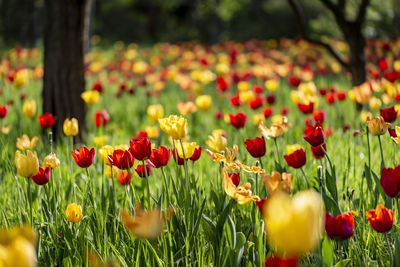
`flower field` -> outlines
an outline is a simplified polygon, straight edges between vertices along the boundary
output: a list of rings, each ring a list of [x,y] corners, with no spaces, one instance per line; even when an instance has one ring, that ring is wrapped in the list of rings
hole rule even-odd
[[[0,53],[0,266],[341,266],[400,266],[400,216],[399,212],[400,172],[399,159],[400,129],[397,125],[400,108],[400,42],[370,39],[366,49],[368,81],[353,87],[350,74],[324,50],[299,39],[282,39],[265,41],[229,42],[208,46],[195,43],[159,44],[149,47],[117,43],[110,49],[95,47],[86,56],[86,90],[81,96],[87,108],[86,124],[75,118],[65,119],[62,130],[52,127],[59,118],[42,111],[42,50],[17,47]],[[334,48],[346,55],[348,47],[341,41],[333,41]]]

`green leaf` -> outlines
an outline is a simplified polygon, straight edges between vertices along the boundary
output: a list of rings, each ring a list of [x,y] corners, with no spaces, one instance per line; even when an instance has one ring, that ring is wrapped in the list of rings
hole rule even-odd
[[[333,264],[334,257],[334,253],[332,245],[330,241],[327,237],[325,237],[322,243],[322,254],[324,261],[324,265],[327,266],[332,266]]]
[[[335,264],[334,267],[346,267],[351,263],[351,259],[345,259],[343,260],[342,260]]]
[[[338,195],[336,181],[336,177],[334,169],[333,168],[333,173],[328,172],[328,170],[326,170],[326,184],[327,188],[335,202],[338,202]]]

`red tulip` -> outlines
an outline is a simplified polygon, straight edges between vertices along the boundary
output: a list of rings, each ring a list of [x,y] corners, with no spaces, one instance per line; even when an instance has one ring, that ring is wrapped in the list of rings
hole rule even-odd
[[[319,146],[325,142],[324,133],[322,126],[320,122],[317,122],[316,125],[311,127],[307,132],[305,137],[304,138],[310,145],[314,147]]]
[[[150,139],[146,137],[143,137],[139,139],[132,138],[130,141],[130,149],[129,149],[134,158],[141,161],[149,158],[151,153],[151,144]]]
[[[230,101],[233,106],[238,107],[242,106],[243,104],[244,103],[240,100],[239,95],[235,95],[235,96],[230,97]]]
[[[93,164],[94,160],[95,152],[95,148],[91,148],[90,150],[85,146],[84,146],[79,149],[76,149],[73,151],[71,153],[75,160],[78,166],[82,168],[87,168],[91,165]]]
[[[149,164],[145,164],[146,170],[146,174],[145,174],[143,165],[141,164],[137,166],[135,170],[139,177],[144,178],[147,176],[149,176],[151,171],[151,166]]]
[[[305,165],[306,161],[306,154],[304,150],[305,149],[299,149],[288,155],[284,155],[284,158],[289,166],[297,169],[302,167]]]
[[[257,207],[262,215],[263,212],[264,204],[267,202],[268,198],[267,196],[266,198],[262,199],[261,200],[256,202]]]
[[[193,154],[189,159],[192,161],[196,161],[200,158],[202,151],[202,147],[200,146],[196,146],[196,147]]]
[[[302,113],[307,114],[312,113],[314,109],[314,103],[312,102],[311,101],[308,105],[300,103],[298,103],[298,107]]]
[[[381,109],[380,111],[380,115],[384,118],[385,122],[389,122],[390,123],[394,122],[397,118],[397,112],[394,107],[390,107],[392,108]]]
[[[6,105],[0,105],[0,119],[1,119],[5,118],[8,112],[8,106]]]
[[[224,116],[223,112],[221,111],[216,111],[214,115],[215,118],[218,119],[218,120],[223,118]]]
[[[327,93],[325,96],[325,98],[328,104],[333,104],[335,101],[335,95],[331,93]]]
[[[384,58],[378,61],[378,65],[382,73],[385,73],[389,66],[388,62],[386,58]]]
[[[56,121],[56,117],[54,116],[50,113],[46,113],[39,116],[38,115],[38,120],[40,124],[43,129],[47,129],[52,127]]]
[[[112,165],[117,167],[120,169],[124,170],[129,169],[133,166],[134,160],[134,158],[129,150],[123,151],[125,150],[118,149],[116,150],[114,150],[112,155],[108,155],[108,159]]]
[[[248,106],[252,109],[255,110],[259,108],[264,105],[264,100],[263,98],[259,96],[256,96],[248,102]]]
[[[382,233],[390,231],[393,225],[393,216],[394,214],[392,210],[388,209],[382,204],[378,204],[375,210],[373,209],[366,212],[366,216],[368,220],[369,223],[376,232]]]
[[[266,98],[267,102],[269,105],[273,105],[276,101],[276,96],[272,94],[270,96],[269,94]]]
[[[273,108],[271,107],[267,107],[265,108],[264,108],[263,112],[264,116],[266,119],[272,115],[273,113]]]
[[[44,185],[48,183],[49,181],[50,176],[51,168],[45,167],[46,168],[39,167],[38,171],[36,175],[31,176],[31,179],[38,185]]]
[[[302,81],[300,81],[302,80],[293,76],[290,76],[288,79],[289,82],[292,86],[297,88]]]
[[[294,258],[282,258],[278,256],[272,256],[274,257],[270,257],[265,260],[265,267],[295,267],[299,266],[298,263],[298,259]]]
[[[280,112],[281,112],[282,115],[287,115],[289,111],[289,109],[285,107],[282,107]]]
[[[354,235],[354,218],[352,213],[350,212],[346,212],[348,213],[337,215],[339,216],[334,216],[329,213],[326,213],[325,220],[325,229],[329,238],[332,239],[342,239],[342,240],[350,238]]]
[[[264,137],[263,136],[261,137],[257,137],[253,139],[246,139],[244,142],[245,145],[247,150],[251,156],[255,158],[259,158],[265,155],[266,151],[266,146]]]
[[[322,123],[324,122],[326,116],[324,111],[322,110],[318,110],[313,112],[313,117],[315,121],[318,121]]]
[[[217,86],[217,90],[222,91],[220,92],[224,92],[229,89],[229,85],[222,76],[218,76],[216,80]]]
[[[339,101],[342,101],[346,99],[346,92],[344,91],[341,91],[337,92],[337,97]]]
[[[231,125],[237,129],[242,128],[245,126],[247,119],[247,115],[243,112],[238,112],[236,115],[230,114],[230,121]]]
[[[239,173],[228,173],[228,175],[232,182],[235,186],[238,186],[240,182],[240,177]]]
[[[171,152],[173,156],[175,163],[176,161],[178,165],[183,165],[184,163],[184,159],[180,157],[177,151],[175,150],[171,150]]]
[[[383,168],[381,171],[381,176],[380,183],[384,191],[389,197],[393,198],[399,195],[400,191],[400,165],[394,168]]]
[[[99,91],[97,92],[101,93],[105,90],[104,89],[101,83],[101,82],[98,81],[94,83],[92,87],[93,92],[94,91]]]
[[[99,128],[101,126],[105,127],[110,119],[110,117],[107,111],[106,110],[102,110],[97,112],[94,114],[94,122],[95,126]]]
[[[118,175],[118,180],[121,185],[129,185],[130,183],[130,178],[133,178],[133,173],[131,170],[129,175],[128,171],[120,171]]]
[[[324,157],[325,153],[324,150],[327,151],[325,142],[324,144],[322,144],[323,149],[322,150],[321,146],[317,146],[315,147],[311,146],[311,150],[313,154],[313,155],[316,159],[320,159]]]
[[[396,138],[397,136],[395,129],[388,129],[389,135],[392,137]]]
[[[148,133],[145,131],[138,131],[136,135],[136,139],[139,139],[145,137],[145,138],[148,137]]]
[[[170,149],[164,146],[159,146],[159,148],[157,149],[152,149],[151,154],[149,158],[149,162],[152,166],[153,167],[158,168],[166,166],[168,164],[170,157]]]
[[[254,85],[253,88],[254,93],[259,94],[260,94],[264,91],[263,90],[262,86],[258,85]]]

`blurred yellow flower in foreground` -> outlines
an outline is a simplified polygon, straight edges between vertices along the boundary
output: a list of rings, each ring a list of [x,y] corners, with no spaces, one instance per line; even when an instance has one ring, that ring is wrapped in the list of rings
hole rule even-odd
[[[142,207],[143,206],[138,205],[135,208],[135,215],[131,216],[127,211],[121,210],[120,213],[122,221],[124,225],[135,237],[143,239],[155,239],[164,232],[165,228],[165,224],[168,219],[176,212],[171,206],[164,214],[159,208],[155,208],[148,212],[145,212]]]
[[[36,152],[34,153],[33,153],[29,150],[28,150],[26,155],[22,154],[20,151],[16,151],[15,156],[15,162],[17,170],[17,174],[23,177],[29,177],[36,174],[39,168],[39,163]]]
[[[100,97],[100,93],[97,91],[89,90],[91,91],[86,91],[81,94],[81,96],[84,101],[87,105],[92,105],[98,102],[98,101]]]
[[[223,168],[223,186],[226,193],[228,195],[234,199],[236,199],[238,203],[242,205],[248,203],[252,201],[260,201],[260,199],[257,195],[252,195],[251,187],[251,183],[246,183],[240,186],[236,186],[233,182],[226,170],[227,169]]]
[[[34,136],[30,141],[29,137],[25,134],[20,138],[17,138],[17,140],[16,147],[21,150],[23,151],[28,149],[32,150],[35,147],[38,140],[38,137]]]
[[[391,125],[391,124],[386,122],[382,116],[378,116],[378,117],[371,118],[367,118],[367,123],[366,121],[369,130],[371,134],[375,136],[378,135],[382,135],[386,133],[389,127],[390,129]]]
[[[167,118],[159,119],[160,128],[174,139],[177,140],[183,139],[187,134],[188,128],[187,120],[181,116],[171,115]]]
[[[164,116],[164,110],[162,105],[158,104],[156,105],[152,105],[148,106],[147,110],[147,114],[150,119],[155,122],[156,122]]]
[[[12,267],[16,266],[27,267],[32,267],[37,266],[36,251],[35,247],[37,242],[37,235],[33,228],[29,226],[23,226],[19,227],[14,227],[10,229],[0,229],[0,267]]]
[[[78,120],[75,118],[70,119],[66,118],[63,124],[63,131],[66,136],[74,136],[78,135],[79,131],[79,127]]]
[[[77,203],[71,203],[73,204],[68,204],[67,208],[65,212],[66,219],[70,222],[77,223],[81,221],[83,216],[81,206],[76,204]]]
[[[191,157],[194,153],[197,144],[195,143],[197,142],[190,142],[192,143],[187,142],[183,142],[181,146],[181,144],[180,143],[176,144],[177,151],[180,158],[184,158],[187,159]],[[182,152],[182,147],[183,145],[183,150]]]
[[[306,191],[302,191],[291,197],[286,193],[282,192],[278,192],[271,197],[264,205],[263,212],[265,227],[270,247],[281,254],[290,255],[301,255],[313,251],[320,241],[323,232],[325,211],[323,201],[320,194],[311,189]]]
[[[36,113],[36,109],[37,109],[35,100],[31,100],[33,101],[28,101],[24,102],[23,107],[23,112],[24,116],[28,118],[32,118],[34,117]]]
[[[58,167],[60,165],[60,161],[59,160],[54,153],[51,153],[45,157],[43,161],[44,168],[45,167],[55,168]]]

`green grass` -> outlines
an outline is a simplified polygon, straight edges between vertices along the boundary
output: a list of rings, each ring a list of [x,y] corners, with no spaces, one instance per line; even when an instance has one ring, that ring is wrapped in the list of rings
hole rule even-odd
[[[104,166],[96,151],[95,163],[88,169],[90,177],[90,189],[85,193],[88,178],[86,172],[77,166],[70,153],[71,149],[67,136],[58,139],[53,148],[61,162],[60,166],[52,171],[50,182],[44,186],[32,185],[32,201],[34,226],[39,233],[38,256],[40,266],[73,266],[86,265],[86,252],[93,251],[102,259],[114,258],[123,266],[261,266],[265,258],[273,254],[267,246],[262,217],[254,203],[240,205],[226,195],[222,186],[221,168],[204,152],[207,136],[215,129],[222,128],[227,132],[228,146],[239,145],[238,159],[249,165],[257,163],[247,152],[243,143],[245,139],[260,136],[256,125],[252,123],[251,116],[256,113],[246,106],[237,109],[232,107],[226,98],[215,92],[215,83],[204,86],[204,93],[213,96],[213,108],[207,112],[198,111],[188,117],[190,140],[203,146],[203,155],[196,163],[188,162],[191,190],[187,193],[183,166],[178,168],[172,158],[165,169],[166,181],[164,185],[161,169],[153,169],[148,179],[151,196],[151,207],[159,206],[164,210],[171,205],[175,207],[177,213],[167,222],[167,232],[155,240],[141,240],[134,238],[122,224],[118,210],[122,208],[131,209],[125,190],[134,190],[133,203],[144,202],[146,182],[135,174],[132,185],[126,188],[104,176]],[[336,170],[339,207],[341,212],[353,210],[360,214],[355,219],[355,236],[346,241],[331,241],[325,235],[316,251],[301,258],[303,266],[396,266],[399,262],[399,232],[398,208],[394,202],[380,193],[380,156],[378,138],[370,136],[372,177],[368,179],[364,172],[368,162],[368,150],[365,124],[361,122],[352,102],[348,99],[330,106],[321,97],[318,109],[324,109],[327,114],[325,128],[334,127],[334,134],[327,138],[327,151]],[[25,133],[31,136],[40,136],[36,149],[40,162],[51,150],[49,139],[41,130],[36,118],[32,120],[23,117],[19,93],[26,92],[29,98],[37,101],[40,115],[41,96],[41,82],[31,80],[27,86],[16,91],[2,79],[0,85],[5,90],[0,102],[13,98],[16,104],[11,106],[8,116],[0,123],[13,126],[9,135],[1,135],[0,166],[0,226],[9,227],[30,222],[27,195],[28,179],[17,176],[14,161],[16,138]],[[127,144],[132,136],[149,125],[154,125],[146,115],[147,106],[151,104],[163,104],[166,115],[178,114],[176,103],[186,99],[187,93],[183,91],[174,82],[168,82],[160,97],[147,98],[145,92],[152,87],[137,87],[135,95],[126,94],[117,99],[114,95],[119,84],[109,84],[101,76],[106,91],[100,102],[88,108],[85,144],[74,144],[75,148],[83,145],[94,147],[93,138],[101,133],[93,125],[93,112],[106,108],[112,118],[102,133],[109,136],[109,145]],[[317,161],[313,158],[309,146],[303,139],[304,116],[290,101],[290,87],[283,78],[276,94],[275,115],[283,105],[289,108],[288,119],[294,125],[278,142],[282,165],[294,178],[294,191],[306,188],[301,172],[288,167],[283,159],[286,144],[299,143],[307,152],[307,161],[304,170],[310,182],[319,189],[318,176],[326,184],[326,171],[330,171],[326,158]],[[364,215],[367,210],[375,208],[377,203],[383,203],[395,211],[395,225],[389,233],[379,235],[370,227]],[[247,112],[248,122],[244,129],[237,130],[223,121],[214,119],[213,115],[219,109],[226,113]],[[332,85],[339,89],[350,89],[350,82],[343,76],[328,76],[315,78],[316,87],[327,87]],[[397,148],[388,135],[383,135],[382,140],[386,165],[391,167],[396,165]],[[84,218],[77,224],[70,224],[65,217],[65,209],[72,201],[82,205]],[[262,161],[267,174],[276,169],[276,155],[273,140],[267,140],[267,152]],[[253,191],[258,179],[259,197],[267,197],[261,180],[250,173],[241,172],[241,182],[251,182]],[[151,141],[156,145],[170,146],[167,135],[161,132],[159,139]],[[353,137],[353,132],[356,128],[364,132],[363,136]],[[344,133],[342,127],[346,122],[352,129]],[[95,78],[90,76],[87,83],[89,88]],[[261,83],[254,79],[250,79],[251,84]],[[327,196],[334,198],[328,190]],[[114,209],[113,191],[116,205]]]

